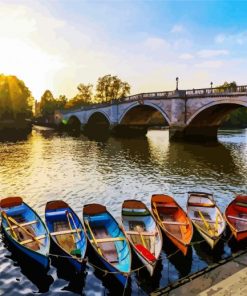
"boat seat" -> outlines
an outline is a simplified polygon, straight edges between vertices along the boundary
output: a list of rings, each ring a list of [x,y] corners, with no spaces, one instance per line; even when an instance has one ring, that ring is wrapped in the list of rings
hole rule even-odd
[[[12,225],[12,229],[14,229],[18,228],[22,226],[22,227],[25,226],[32,225],[38,223],[38,221],[36,220],[27,222],[23,223],[20,223],[19,226],[15,225]],[[10,230],[10,227],[7,227],[6,229],[7,231]]]
[[[195,207],[215,207],[215,204],[201,203],[194,203],[190,202],[189,201],[188,206]]]
[[[123,237],[108,237],[106,238],[99,238],[94,240],[98,243],[110,242],[121,241],[127,240]],[[89,240],[93,243],[95,241],[91,240]]]
[[[236,202],[235,205],[243,207],[247,207],[247,203],[243,202]]]
[[[245,218],[240,217],[236,216],[229,216],[231,215],[227,216],[228,218],[241,221],[246,222],[247,222],[247,217]]]
[[[166,204],[162,203],[164,204],[155,203],[156,207],[159,208],[177,208],[179,207],[175,204]]]
[[[193,217],[190,219],[203,222],[203,220],[199,218]],[[205,219],[206,222],[215,224],[216,222],[216,221]],[[223,223],[225,221],[218,221],[219,224]]]
[[[19,242],[22,246],[23,245],[36,241],[33,239],[29,239],[27,240],[26,240]],[[41,236],[36,236],[36,239],[39,240],[46,238],[46,235],[39,235]]]
[[[61,210],[59,211],[50,211],[46,212],[45,216],[46,215],[48,217],[54,217],[55,218],[57,216],[63,215],[62,216],[66,215],[67,210]]]
[[[67,229],[69,230],[63,230],[55,232],[51,232],[50,235],[53,236],[59,235],[70,234],[75,233],[83,230],[79,229],[71,229],[73,230]]]
[[[185,222],[170,221],[162,221],[163,224],[172,225],[179,225],[186,226],[190,224]]]
[[[129,235],[138,235],[149,236],[153,236],[157,234],[156,230],[155,232],[149,232],[143,231],[145,232],[131,231],[127,231],[125,232]]]

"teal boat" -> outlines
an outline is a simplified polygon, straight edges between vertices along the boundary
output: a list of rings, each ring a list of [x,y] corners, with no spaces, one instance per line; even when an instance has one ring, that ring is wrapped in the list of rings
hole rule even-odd
[[[129,275],[130,277],[131,267],[131,251],[130,246],[124,234],[116,221],[113,217],[107,210],[105,206],[98,204],[88,204],[83,207],[83,221],[85,232],[87,236],[89,242],[102,263],[109,272],[114,272],[114,275],[119,281],[123,286],[126,286]]]
[[[48,269],[50,263],[49,258],[50,241],[49,234],[47,230],[45,225],[37,213],[23,201],[21,197],[8,197],[0,200],[0,206],[2,209],[1,215],[2,219],[2,228],[5,235],[7,239],[11,242],[14,247],[20,251],[33,261],[43,268]]]
[[[61,200],[54,200],[56,201],[51,201],[46,204],[45,215],[46,224],[50,232],[51,237],[53,242],[56,246],[59,253],[69,262],[75,267],[76,271],[81,272],[85,270],[86,264],[85,256],[87,247],[87,240],[83,228],[81,221],[77,215],[68,204]]]

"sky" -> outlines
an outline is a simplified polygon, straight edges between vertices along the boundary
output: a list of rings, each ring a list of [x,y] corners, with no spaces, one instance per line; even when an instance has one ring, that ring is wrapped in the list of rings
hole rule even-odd
[[[116,75],[131,85],[131,94],[156,91],[175,90],[175,78],[179,76],[179,89],[203,88],[210,87],[210,81],[216,86],[228,81],[235,81],[240,85],[247,84],[247,1],[185,1],[103,0],[99,1],[91,0],[87,1],[79,0],[31,0],[0,0],[0,73],[8,75],[14,75],[23,80],[38,101],[46,89],[51,90],[55,97],[66,95],[69,99],[77,93],[77,84],[82,83],[91,83],[95,86],[98,78],[108,74]]]

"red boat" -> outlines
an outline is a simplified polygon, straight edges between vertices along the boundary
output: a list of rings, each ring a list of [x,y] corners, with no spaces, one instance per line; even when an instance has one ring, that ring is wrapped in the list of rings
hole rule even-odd
[[[229,204],[225,211],[225,218],[233,234],[238,241],[242,240],[246,238],[247,238],[247,196],[241,196],[239,195]]]

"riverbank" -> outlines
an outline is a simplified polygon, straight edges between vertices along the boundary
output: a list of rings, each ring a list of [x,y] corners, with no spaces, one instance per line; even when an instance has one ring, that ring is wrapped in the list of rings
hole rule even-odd
[[[204,296],[214,295],[221,296],[226,295],[227,290],[227,295],[246,295],[247,293],[243,294],[240,293],[247,292],[246,288],[247,276],[247,250],[243,250],[231,256],[200,271],[189,276],[185,277],[163,289],[159,289],[151,294],[153,296],[159,296],[163,295],[176,296],[184,295],[189,296],[193,296],[197,295]]]
[[[14,120],[0,120],[0,138],[6,138],[14,136],[20,136],[29,134],[32,130],[32,123],[30,120],[20,119],[16,119]]]

